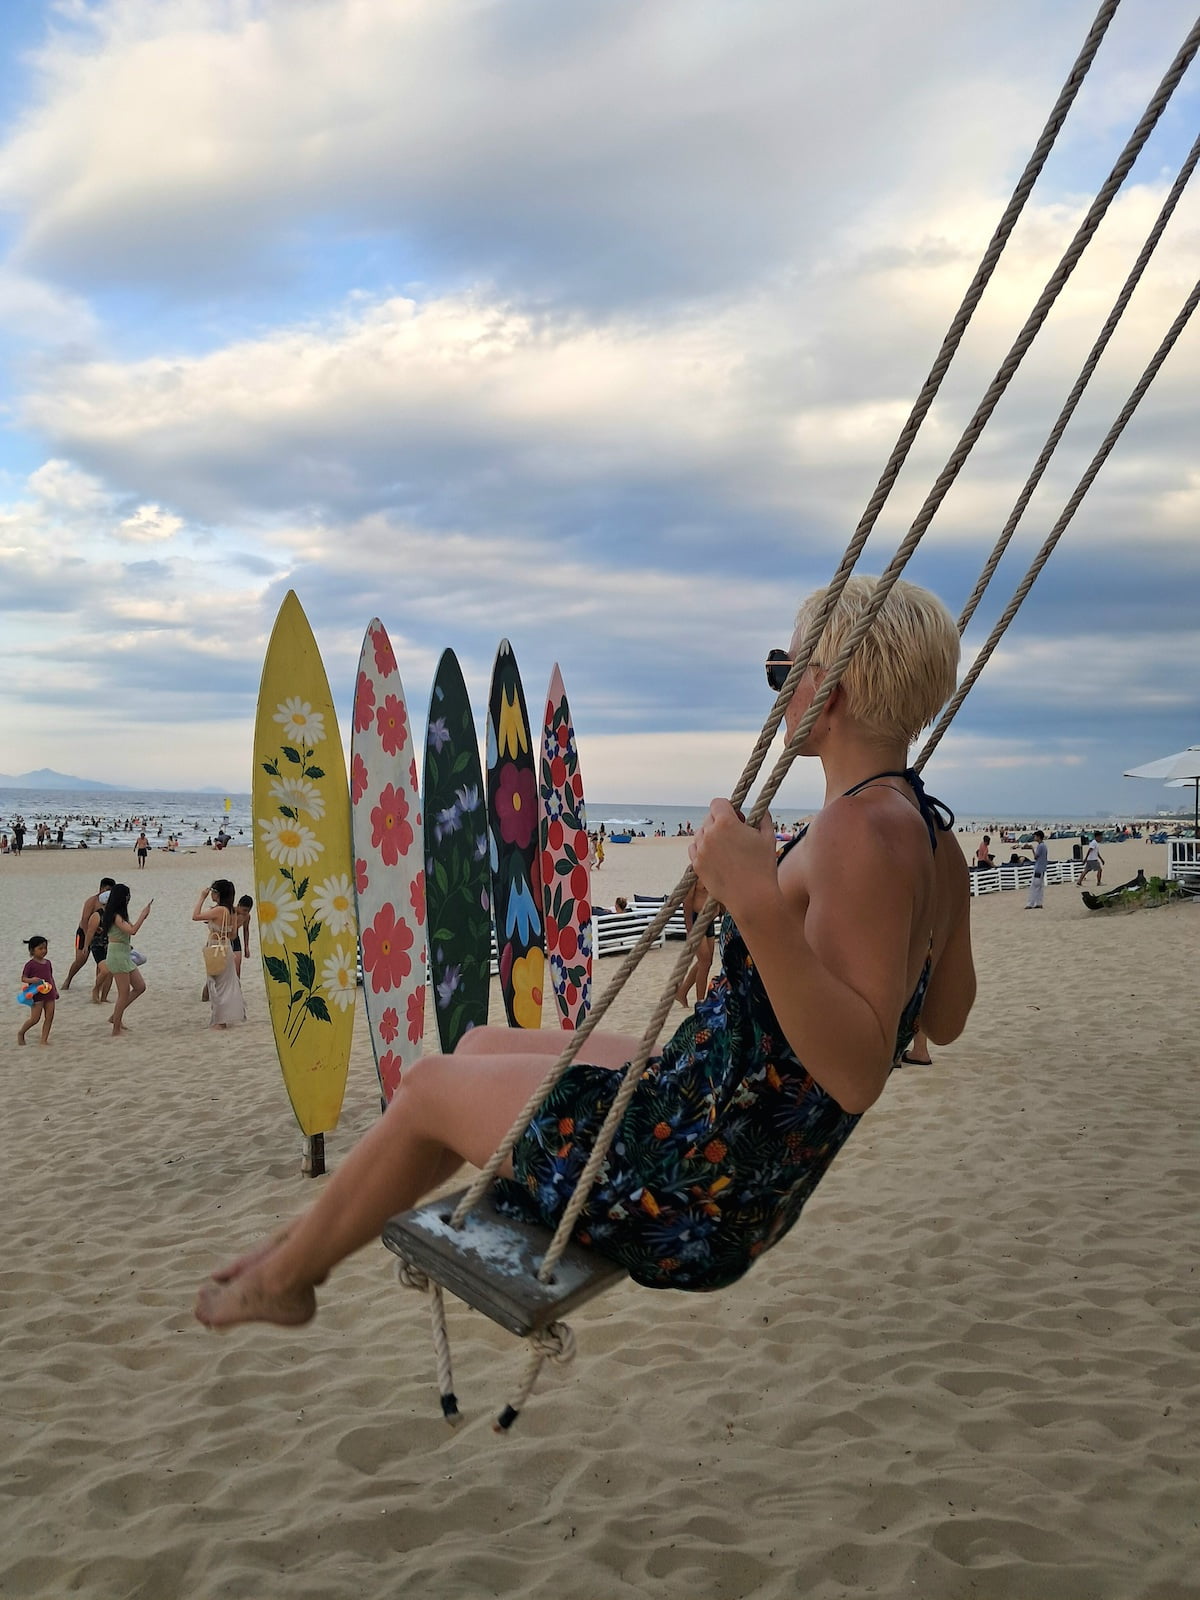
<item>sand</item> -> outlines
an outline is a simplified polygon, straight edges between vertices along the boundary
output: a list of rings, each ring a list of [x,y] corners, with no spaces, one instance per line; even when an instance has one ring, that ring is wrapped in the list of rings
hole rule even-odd
[[[81,900],[115,866],[156,904],[141,938],[149,993],[130,1013],[131,1037],[114,1042],[83,988],[61,1001],[50,1048],[14,1046],[20,1013],[10,997],[0,1059],[4,1096],[5,1231],[0,1270],[1,1595],[109,1597],[565,1597],[920,1596],[924,1600],[1164,1600],[1197,1595],[1197,1271],[1196,904],[1097,917],[1070,886],[1050,886],[1043,914],[1023,914],[1023,893],[992,894],[973,907],[981,995],[966,1033],[929,1068],[899,1072],[830,1172],[795,1232],[734,1290],[701,1298],[622,1287],[573,1316],[580,1359],[544,1383],[511,1436],[496,1440],[488,1423],[520,1373],[521,1347],[476,1314],[451,1306],[457,1387],[468,1421],[454,1433],[439,1418],[424,1305],[396,1285],[383,1248],[370,1248],[334,1275],[310,1328],[208,1334],[190,1318],[194,1287],[210,1268],[313,1195],[274,1059],[257,961],[246,967],[248,1025],[224,1035],[208,1031],[193,896],[216,874],[251,887],[247,850],[153,858],[141,875],[122,851],[0,859],[0,920],[15,993],[23,934],[46,932],[61,982]],[[675,840],[610,847],[595,898],[670,887],[684,860]],[[377,1115],[377,1088],[361,1011],[342,1123],[327,1141],[331,1166]],[[609,1021],[634,1027],[664,983],[669,956],[651,955]],[[1163,868],[1161,846],[1106,846],[1107,883]]]

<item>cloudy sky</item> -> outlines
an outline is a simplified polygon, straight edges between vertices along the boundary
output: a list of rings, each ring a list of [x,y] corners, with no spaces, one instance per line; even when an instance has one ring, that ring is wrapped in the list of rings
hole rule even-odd
[[[389,628],[418,723],[441,649],[453,646],[481,707],[498,639],[511,638],[533,703],[558,659],[571,696],[589,791],[596,800],[693,804],[732,787],[770,703],[760,667],[767,646],[786,643],[797,599],[830,576],[1093,16],[1095,0],[570,0],[7,0],[0,49],[0,772],[50,767],[124,785],[249,787],[250,733],[265,642],[285,591],[299,592],[344,708],[365,624],[377,613]],[[931,766],[932,783],[965,813],[1058,814],[1174,803],[1172,792],[1121,778],[1122,769],[1199,741],[1198,321],[1185,333]],[[1193,0],[1125,0],[859,569],[882,569],[1194,19]],[[959,609],[1200,125],[1200,69],[1193,66],[908,571]],[[1200,254],[1200,200],[1188,191],[967,638],[968,658],[998,614],[1189,290]],[[781,798],[803,807],[819,795],[812,773],[794,772]]]

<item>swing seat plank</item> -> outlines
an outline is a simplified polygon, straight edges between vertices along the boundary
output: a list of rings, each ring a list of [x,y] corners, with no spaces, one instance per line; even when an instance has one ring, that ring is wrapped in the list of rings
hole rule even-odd
[[[571,1241],[555,1269],[552,1283],[541,1283],[536,1275],[552,1237],[550,1230],[500,1214],[486,1195],[458,1230],[449,1221],[465,1190],[431,1201],[387,1221],[381,1241],[394,1254],[426,1273],[436,1284],[521,1338],[539,1331],[626,1276],[621,1266]]]

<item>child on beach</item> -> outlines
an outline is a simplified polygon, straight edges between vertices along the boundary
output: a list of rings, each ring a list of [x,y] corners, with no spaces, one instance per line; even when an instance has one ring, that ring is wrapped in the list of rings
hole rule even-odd
[[[721,931],[722,968],[708,995],[648,1064],[577,1223],[576,1236],[646,1285],[706,1291],[731,1284],[785,1235],[864,1112],[877,1101],[918,1026],[939,1045],[959,1037],[975,997],[968,870],[945,807],[928,797],[907,759],[909,747],[954,691],[960,643],[952,616],[929,591],[898,581],[800,747],[824,768],[825,803],[806,831],[778,855],[770,825],[752,829],[726,799],[716,799],[688,848],[694,871],[728,912]],[[407,1070],[386,1112],[333,1173],[316,1202],[284,1231],[218,1270],[199,1291],[195,1316],[210,1328],[257,1320],[296,1326],[315,1315],[316,1289],[342,1259],[378,1238],[385,1221],[447,1181],[463,1162],[486,1163],[562,1048],[554,1036],[481,1025],[464,1035],[453,1056],[427,1055]],[[544,1100],[501,1171],[500,1203],[557,1225],[619,1084],[617,1071],[641,1049],[637,1038],[597,1031]],[[878,580],[848,580],[784,714],[793,737],[845,641],[863,617]],[[802,606],[788,651],[774,651],[767,662],[767,683],[777,695],[825,596],[820,591]]]
[[[58,994],[54,981],[52,965],[48,959],[48,940],[39,933],[26,941],[29,958],[24,966],[21,976],[22,986],[37,982],[39,990],[32,1003],[29,1017],[18,1032],[17,1043],[24,1046],[25,1035],[41,1021],[42,1025],[41,1044],[48,1045]]]

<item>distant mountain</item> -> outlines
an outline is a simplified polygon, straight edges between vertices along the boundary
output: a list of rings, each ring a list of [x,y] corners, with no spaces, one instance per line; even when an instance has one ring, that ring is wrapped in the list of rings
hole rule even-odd
[[[97,781],[60,773],[51,769],[39,769],[16,776],[0,774],[0,788],[44,790],[79,790],[98,791],[115,789],[115,786]]]

